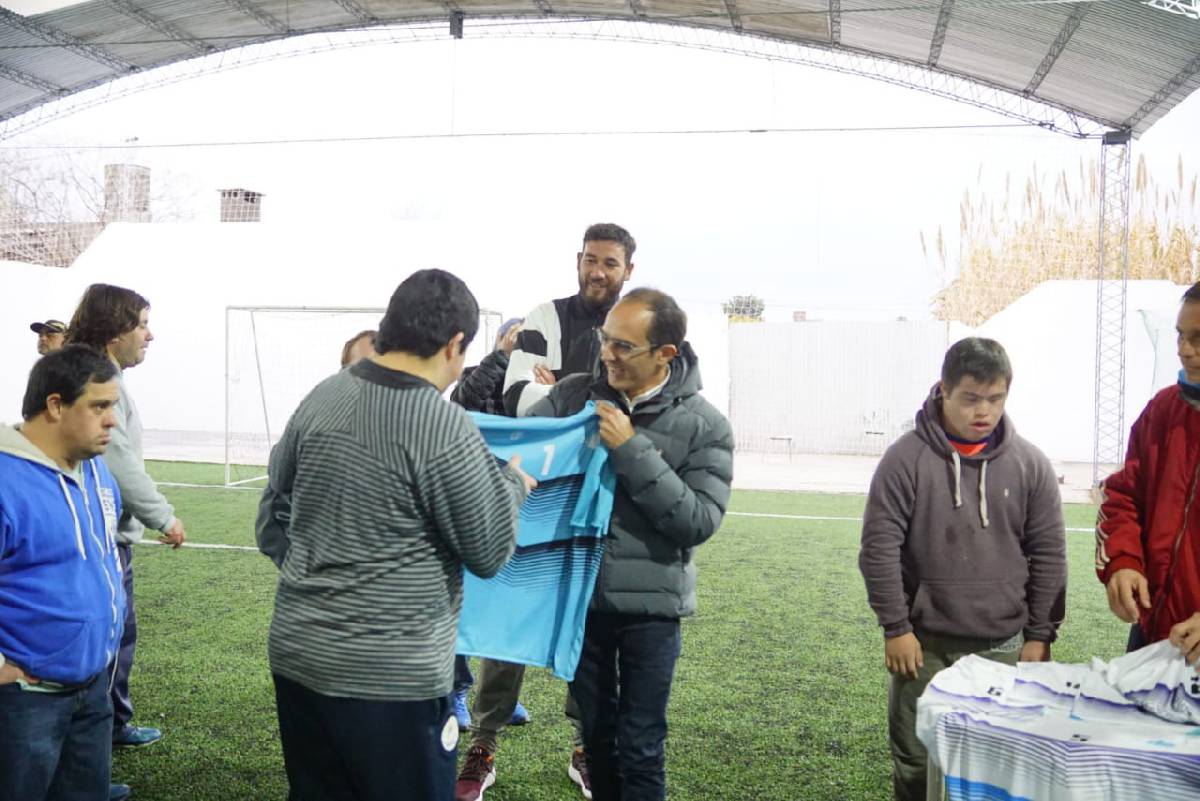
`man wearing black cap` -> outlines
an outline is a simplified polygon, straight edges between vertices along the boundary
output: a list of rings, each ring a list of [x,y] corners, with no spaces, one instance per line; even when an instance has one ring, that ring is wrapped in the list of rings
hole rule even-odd
[[[43,356],[49,353],[59,350],[63,345],[67,328],[66,324],[58,320],[50,319],[43,322],[35,322],[30,325],[30,329],[38,334],[37,349],[39,356]]]

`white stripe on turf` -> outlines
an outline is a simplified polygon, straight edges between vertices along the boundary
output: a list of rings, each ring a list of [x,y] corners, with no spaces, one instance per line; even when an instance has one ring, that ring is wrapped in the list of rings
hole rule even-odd
[[[740,512],[728,511],[726,516],[733,516],[776,519],[819,521],[862,522],[862,517],[819,516]],[[1081,532],[1094,533],[1094,527],[1089,528],[1067,527],[1066,532]]]
[[[210,543],[199,543],[185,542],[181,547],[188,548],[203,549],[226,550],[253,551],[258,551],[258,547]],[[156,540],[142,539],[138,544],[145,545],[166,545]]]
[[[851,517],[799,515],[772,514],[768,513],[727,512],[727,516],[795,520],[842,522],[861,522],[861,518]],[[185,542],[182,547],[199,549],[230,550],[257,552],[258,548],[254,546],[231,545],[214,543],[197,543]],[[1069,532],[1083,532],[1090,533],[1094,532],[1094,528],[1065,528]],[[165,544],[154,540],[142,540],[137,544],[150,545],[160,545]]]
[[[175,482],[159,481],[155,483],[160,487],[183,488],[216,489],[239,491],[247,491],[262,492],[262,487],[232,486],[227,486],[220,484],[204,484]]]

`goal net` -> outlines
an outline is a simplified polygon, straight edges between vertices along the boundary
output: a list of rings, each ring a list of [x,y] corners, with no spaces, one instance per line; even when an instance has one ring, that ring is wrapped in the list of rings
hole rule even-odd
[[[376,330],[385,311],[381,308],[226,306],[224,465],[225,486],[262,486],[270,451],[299,403],[317,384],[340,369],[341,351],[345,342],[363,330]],[[475,364],[490,350],[502,320],[500,313],[481,309],[479,331],[468,349],[466,364]]]

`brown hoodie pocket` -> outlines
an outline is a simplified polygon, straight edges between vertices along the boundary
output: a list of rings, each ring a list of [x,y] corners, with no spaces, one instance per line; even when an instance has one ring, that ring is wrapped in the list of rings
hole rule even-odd
[[[1025,590],[1023,581],[1002,581],[943,582],[933,581],[921,582],[913,599],[910,620],[916,630],[962,637],[997,638],[1010,636],[1022,628],[1026,620]]]

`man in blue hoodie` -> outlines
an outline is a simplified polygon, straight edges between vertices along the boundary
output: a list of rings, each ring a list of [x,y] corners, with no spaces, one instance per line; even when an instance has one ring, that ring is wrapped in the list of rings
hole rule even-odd
[[[117,368],[111,361],[82,346],[71,346],[43,357],[31,372],[21,411],[25,422],[18,427],[0,427],[0,617],[0,801],[80,801],[129,796],[129,787],[111,784],[111,709],[108,668],[119,649],[126,605],[116,547],[120,497],[115,480],[99,456],[108,448],[118,394]]]

